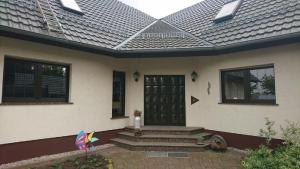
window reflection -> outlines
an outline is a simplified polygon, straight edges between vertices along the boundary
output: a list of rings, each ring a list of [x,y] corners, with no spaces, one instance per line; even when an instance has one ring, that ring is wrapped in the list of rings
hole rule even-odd
[[[260,69],[250,70],[250,74],[251,78],[250,81],[251,87],[250,85],[251,93],[251,99],[258,100],[274,100],[275,98],[275,83],[274,68],[267,68],[265,69]]]
[[[222,71],[222,98],[224,102],[233,102],[254,103],[276,103],[275,88],[275,79],[274,66],[260,67],[254,68],[226,71]]]

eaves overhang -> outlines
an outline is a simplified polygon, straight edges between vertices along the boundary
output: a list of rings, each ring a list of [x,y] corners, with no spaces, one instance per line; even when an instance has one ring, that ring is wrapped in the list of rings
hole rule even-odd
[[[143,49],[114,49],[102,47],[97,46],[73,41],[61,38],[54,37],[52,36],[34,33],[27,31],[12,28],[4,26],[0,26],[0,36],[9,37],[24,40],[45,44],[61,47],[99,54],[106,55],[116,58],[148,58],[171,57],[178,57],[201,56],[216,56],[224,54],[237,52],[250,50],[282,45],[300,42],[300,32],[266,38],[238,43],[220,46],[210,47],[179,48]]]

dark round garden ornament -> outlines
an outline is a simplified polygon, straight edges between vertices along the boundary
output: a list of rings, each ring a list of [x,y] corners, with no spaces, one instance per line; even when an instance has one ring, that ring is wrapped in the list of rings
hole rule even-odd
[[[209,140],[209,145],[212,150],[219,151],[223,151],[227,150],[227,146],[228,146],[226,141],[222,136],[218,135],[213,135]]]

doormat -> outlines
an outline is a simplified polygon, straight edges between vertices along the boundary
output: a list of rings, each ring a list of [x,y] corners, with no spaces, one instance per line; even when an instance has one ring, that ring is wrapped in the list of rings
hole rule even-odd
[[[150,158],[157,157],[168,157],[168,153],[166,152],[146,152],[146,157],[152,157]]]
[[[168,157],[181,158],[188,158],[188,153],[180,152],[169,152],[168,155]]]
[[[178,158],[188,158],[188,153],[182,152],[147,152],[145,153],[146,157],[155,158],[163,157]]]

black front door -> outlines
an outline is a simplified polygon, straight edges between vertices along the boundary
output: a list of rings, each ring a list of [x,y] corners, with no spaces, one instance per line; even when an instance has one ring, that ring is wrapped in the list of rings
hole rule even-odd
[[[145,125],[156,125],[179,126],[185,126],[185,76],[181,75],[145,75],[144,80],[144,108],[145,116],[144,121]]]

